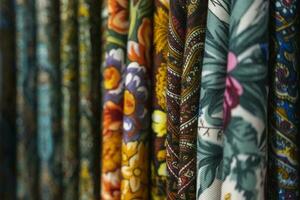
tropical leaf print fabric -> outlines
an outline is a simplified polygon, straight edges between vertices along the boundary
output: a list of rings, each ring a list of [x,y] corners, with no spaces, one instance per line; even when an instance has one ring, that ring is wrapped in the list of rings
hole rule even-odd
[[[224,135],[223,132],[223,103],[225,88],[226,68],[227,64],[228,38],[230,11],[230,0],[222,0],[217,2],[210,0],[208,3],[208,9],[207,24],[205,44],[205,52],[203,62],[201,80],[201,91],[198,124],[197,155],[197,167],[198,171],[197,178],[197,199],[202,200],[210,199],[213,200],[219,200],[221,196],[222,174],[223,142]]]
[[[138,200],[288,200],[300,199],[299,182],[299,86],[299,58],[300,0],[94,0],[0,0],[0,199],[25,199]]]
[[[224,144],[222,164],[222,188],[221,199],[264,199],[264,190],[266,167],[266,131],[268,83],[268,19],[268,7],[269,1],[265,0],[251,0],[246,2],[242,0],[230,1],[229,40],[227,59],[226,87],[225,89],[223,106],[224,126]]]
[[[268,199],[299,199],[299,143],[296,141],[299,140],[299,89],[299,61],[298,57],[299,53],[299,37],[299,16],[300,8],[299,1],[286,1],[272,0],[270,6],[270,23],[271,27],[270,52],[270,73],[271,77],[269,131],[269,145],[268,176],[269,180],[268,193]]]

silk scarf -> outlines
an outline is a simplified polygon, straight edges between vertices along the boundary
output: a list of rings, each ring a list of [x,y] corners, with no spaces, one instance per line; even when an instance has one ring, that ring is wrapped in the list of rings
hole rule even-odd
[[[62,32],[61,49],[61,66],[62,76],[63,114],[63,149],[64,153],[63,162],[63,173],[64,199],[78,199],[79,193],[79,121],[79,60],[78,37],[78,22],[77,18],[78,10],[78,0],[61,0],[61,28]]]
[[[167,42],[168,32],[168,24],[169,2],[168,0],[156,0],[155,3],[153,25],[154,32],[153,36],[154,50],[153,54],[154,59],[153,68],[153,98],[152,127],[153,135],[152,133],[151,164],[151,193],[152,199],[166,199],[166,182],[167,178],[166,165],[166,145],[167,124],[166,101],[167,72],[167,60],[168,46]]]
[[[222,174],[223,144],[223,140],[224,136],[223,131],[223,105],[227,62],[228,44],[228,30],[230,14],[230,0],[223,0],[218,3],[210,0],[208,6],[207,26],[205,44],[205,51],[202,70],[201,81],[201,91],[198,124],[197,153],[197,167],[198,171],[197,178],[197,199],[202,200],[210,199],[211,200],[219,200],[221,196]]]
[[[108,16],[107,27],[106,52],[105,58],[106,62],[103,69],[103,114],[102,135],[103,139],[102,156],[102,187],[101,196],[103,200],[120,199],[121,177],[122,146],[123,124],[123,106],[124,84],[124,80],[126,57],[127,36],[129,27],[128,16],[129,8],[129,4],[128,0],[108,0]]]
[[[222,188],[221,199],[243,199],[247,200],[254,199],[264,199],[264,190],[266,166],[266,130],[268,82],[268,9],[269,0],[251,0],[247,1],[239,0],[232,0],[230,7],[231,13],[229,23],[229,45],[227,59],[227,65],[226,86],[224,96],[224,105],[223,110],[225,131],[224,134],[224,146],[222,172]]]
[[[299,127],[299,98],[299,53],[299,23],[300,1],[286,1],[272,0],[270,6],[270,52],[270,72],[271,76],[270,105],[269,130],[268,137],[269,141],[268,154],[269,158],[268,163],[268,199],[299,199],[299,141],[299,133],[298,135]]]
[[[150,123],[150,97],[151,66],[152,26],[152,0],[129,0],[130,6],[129,27],[127,45],[127,58],[125,74],[124,106],[123,111],[124,115],[123,120],[122,160],[121,200],[138,199],[148,199],[149,183],[148,171],[150,166],[149,157]]]

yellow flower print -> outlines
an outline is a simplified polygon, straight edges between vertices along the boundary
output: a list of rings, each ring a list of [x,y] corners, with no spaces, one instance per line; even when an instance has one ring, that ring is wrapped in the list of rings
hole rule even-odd
[[[167,132],[167,126],[166,128],[167,120],[167,116],[165,112],[158,110],[154,110],[153,114],[152,115],[152,127],[153,131],[157,134],[157,137],[163,137]]]
[[[104,75],[104,88],[109,90],[112,89],[116,89],[118,86],[121,80],[121,76],[120,73],[115,67],[111,66],[105,69],[103,73]]]
[[[155,93],[158,103],[164,111],[165,109],[166,111],[166,94],[167,72],[167,64],[162,62],[158,69],[156,74],[155,89]]]
[[[115,133],[107,136],[104,136],[103,141],[105,141],[104,145],[103,146],[103,150],[102,154],[103,158],[102,166],[103,164],[102,171],[105,173],[109,172],[114,171],[120,167],[121,165],[121,154],[119,153],[117,153],[121,151],[121,142],[122,138],[121,134],[119,134]]]
[[[79,8],[79,16],[80,16],[88,17],[89,16],[89,12],[87,6],[88,5],[85,5],[81,4]]]
[[[161,163],[158,169],[158,175],[164,177],[168,176],[167,175],[166,163],[164,162],[165,163]]]
[[[146,163],[147,157],[147,148],[143,143],[133,142],[128,142],[127,144],[123,144],[122,155],[123,159],[122,174],[123,179],[122,182],[122,191],[123,195],[125,195],[123,199],[131,199],[129,198],[124,198],[129,195],[132,199],[132,195],[142,198],[144,194],[145,186],[147,183],[147,167],[148,167]]]
[[[136,104],[134,95],[129,91],[127,90],[125,90],[124,95],[124,114],[127,115],[131,115],[135,110],[135,108]]]
[[[155,51],[156,53],[160,53],[163,51],[167,50],[167,46],[168,26],[168,13],[162,8],[158,8],[157,11],[154,16],[154,41]]]

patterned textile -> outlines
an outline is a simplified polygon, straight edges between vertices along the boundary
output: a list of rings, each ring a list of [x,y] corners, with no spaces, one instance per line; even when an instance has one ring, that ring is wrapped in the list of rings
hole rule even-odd
[[[16,4],[17,38],[17,57],[18,61],[17,66],[17,111],[18,116],[17,121],[18,142],[17,143],[17,164],[18,174],[17,178],[18,184],[18,198],[23,199],[37,199],[39,194],[40,193],[36,192],[39,187],[39,175],[38,171],[39,167],[39,161],[37,153],[36,155],[38,139],[37,134],[37,73],[38,73],[36,61],[36,23],[35,0],[29,0],[27,1],[17,1]]]
[[[299,110],[299,79],[299,44],[297,38],[299,39],[299,23],[300,1],[292,1],[272,0],[270,7],[271,40],[270,41],[270,68],[271,78],[269,131],[269,147],[268,190],[269,194],[268,199],[272,200],[275,199],[286,200],[299,199],[299,141]]]
[[[205,56],[204,54],[201,82],[201,87],[200,108],[198,122],[197,156],[197,166],[198,170],[197,185],[197,198],[200,200],[219,200],[221,196],[222,172],[221,162],[223,157],[223,105],[225,86],[227,60],[228,46],[228,29],[230,14],[230,0],[221,0],[217,2],[210,0],[208,4],[209,8],[207,20],[207,29],[205,43]]]
[[[127,46],[127,59],[125,73],[124,105],[122,152],[122,166],[121,171],[122,175],[121,188],[121,200],[139,199],[148,200],[148,184],[150,183],[148,175],[150,162],[149,161],[150,122],[150,92],[151,70],[152,22],[152,0],[129,0],[130,6],[129,26]]]
[[[38,0],[36,3],[37,13],[37,62],[39,70],[38,77],[38,144],[40,163],[40,198],[43,199],[60,199],[62,196],[62,155],[61,111],[60,70],[60,62],[59,23],[59,1]],[[32,191],[33,193],[38,194],[38,192]]]
[[[78,43],[78,23],[77,18],[78,4],[78,0],[61,0],[61,19],[62,39],[61,43],[62,75],[63,111],[63,128],[64,138],[63,145],[64,155],[63,170],[64,178],[63,182],[64,186],[64,199],[78,199],[79,192],[78,188],[79,184],[79,113],[79,66]]]
[[[154,31],[153,36],[154,50],[153,55],[154,59],[153,68],[153,96],[152,103],[153,107],[152,118],[152,128],[153,132],[152,136],[151,161],[151,195],[152,199],[158,200],[166,198],[166,180],[167,176],[166,167],[166,149],[165,142],[166,144],[167,125],[166,102],[167,68],[167,59],[168,47],[167,43],[168,29],[168,20],[169,4],[169,0],[155,0],[154,16],[153,23]]]
[[[0,199],[11,200],[16,199],[16,128],[16,59],[15,36],[15,1],[11,0],[0,0],[0,65],[0,139],[0,164],[1,162],[0,171]]]
[[[197,134],[197,124],[199,104],[200,84],[201,64],[202,64],[205,34],[205,28],[207,12],[207,0],[192,1],[187,1],[186,32],[183,61],[182,65],[180,107],[180,122],[179,145],[179,174],[178,191],[179,199],[196,199],[196,142]]]
[[[100,131],[100,111],[99,103],[100,77],[101,57],[99,56],[101,37],[99,30],[101,13],[99,11],[101,8],[101,2],[99,1],[80,0],[78,10],[79,31],[80,75],[80,199],[85,200],[100,199],[100,194],[99,190],[100,186],[100,167],[99,169],[100,161],[99,153],[100,137],[99,133]]]
[[[101,195],[103,200],[115,200],[120,199],[121,175],[122,148],[123,106],[124,82],[124,78],[126,58],[127,37],[129,25],[128,20],[128,14],[129,4],[127,0],[108,0],[108,12],[106,54],[105,56],[106,62],[103,69],[103,118],[102,129],[103,127],[102,135],[103,139],[102,156],[102,190]]]
[[[179,136],[180,122],[181,84],[181,80],[183,60],[184,44],[185,40],[186,28],[186,6],[184,2],[178,0],[170,1],[169,21],[168,40],[168,44],[167,73],[167,127],[166,150],[166,159],[168,176],[167,183],[167,198],[175,200],[175,199],[179,199],[178,194],[179,166]]]
[[[266,130],[268,82],[268,64],[268,36],[267,32],[268,24],[268,0],[251,0],[247,1],[241,0],[231,0],[231,13],[229,25],[229,46],[227,60],[227,66],[226,87],[224,95],[224,106],[223,111],[225,131],[224,134],[224,147],[222,173],[223,182],[222,187],[221,199],[237,199],[241,200],[264,199],[264,190],[266,166]]]

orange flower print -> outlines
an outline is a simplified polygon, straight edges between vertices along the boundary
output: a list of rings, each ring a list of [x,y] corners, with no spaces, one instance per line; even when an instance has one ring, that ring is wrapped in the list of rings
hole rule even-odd
[[[111,66],[106,68],[105,69],[103,73],[104,75],[104,88],[108,90],[112,89],[116,89],[118,87],[121,80],[121,76],[120,73],[115,67]]]
[[[111,101],[107,101],[104,105],[103,112],[103,127],[105,127],[104,131],[103,131],[105,136],[106,135],[110,132],[122,131],[122,121],[123,113],[121,107]]]
[[[142,20],[142,24],[139,26],[138,33],[138,44],[137,42],[129,41],[128,46],[128,57],[130,61],[139,63],[139,65],[149,66],[151,52],[150,54],[151,47],[150,49],[151,44],[152,32],[152,28],[151,21],[146,18]]]
[[[112,171],[114,171],[121,166],[121,154],[118,152],[121,152],[121,145],[122,137],[121,133],[119,134],[111,134],[109,137],[105,136],[104,135],[103,141],[105,141],[105,143],[103,145],[103,153],[102,151],[103,159],[103,164],[102,162],[103,168],[103,172],[106,173]]]
[[[125,90],[124,95],[124,114],[127,115],[131,115],[135,110],[135,108],[136,104],[134,95],[129,91],[127,90]]]
[[[108,10],[109,14],[108,21],[108,28],[111,29],[120,34],[126,34],[128,31],[129,24],[128,19],[128,1],[124,0],[108,0]]]

